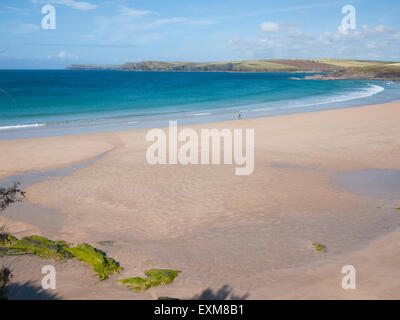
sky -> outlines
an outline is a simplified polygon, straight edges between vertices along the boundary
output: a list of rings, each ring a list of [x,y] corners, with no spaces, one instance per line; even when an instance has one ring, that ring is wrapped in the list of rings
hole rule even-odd
[[[355,0],[351,1],[333,0],[262,0],[121,0],[0,0],[0,69],[28,69],[63,68],[71,64],[119,64],[149,60],[166,61],[193,61],[200,62],[282,58],[289,59],[339,58],[374,60],[400,61],[400,0]],[[354,20],[346,20],[350,27],[350,21],[354,22],[351,28],[343,28],[342,20],[349,12],[342,13],[342,8],[349,4],[355,8]],[[55,19],[47,19],[48,10],[42,13],[43,8],[49,5],[55,8]],[[54,21],[53,28],[48,28]]]

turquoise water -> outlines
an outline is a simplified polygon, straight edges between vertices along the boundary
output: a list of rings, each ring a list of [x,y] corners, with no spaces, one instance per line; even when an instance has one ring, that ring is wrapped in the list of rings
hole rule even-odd
[[[87,71],[57,70],[7,71],[3,69],[0,73],[0,139],[65,134],[71,133],[105,131],[119,129],[128,129],[166,125],[169,120],[177,120],[181,123],[209,122],[234,119],[236,111],[240,111],[245,118],[293,113],[351,106],[395,100],[400,98],[400,85],[396,83],[365,81],[337,80],[333,81],[305,80],[292,80],[291,77],[303,77],[303,74],[269,73],[201,73],[155,72]]]

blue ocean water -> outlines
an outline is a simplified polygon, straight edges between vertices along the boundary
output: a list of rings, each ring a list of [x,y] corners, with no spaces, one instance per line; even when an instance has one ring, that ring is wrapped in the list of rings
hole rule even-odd
[[[152,72],[90,71],[56,70],[1,70],[0,75],[0,139],[58,135],[72,133],[90,132],[162,126],[168,124],[168,120],[177,120],[181,124],[218,121],[235,119],[235,112],[240,111],[245,118],[276,115],[345,107],[400,100],[400,84],[389,82],[350,80],[323,81],[319,80],[294,80],[293,77],[301,77],[305,74],[281,73],[222,73]]]

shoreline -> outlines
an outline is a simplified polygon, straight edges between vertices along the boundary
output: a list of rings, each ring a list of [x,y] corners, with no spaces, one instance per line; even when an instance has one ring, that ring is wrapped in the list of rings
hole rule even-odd
[[[52,123],[36,123],[21,125],[10,126],[10,129],[4,130],[0,130],[0,141],[65,136],[83,134],[92,134],[106,132],[113,132],[168,127],[168,121],[178,120],[181,126],[192,125],[205,125],[229,121],[234,121],[234,114],[239,111],[243,115],[243,120],[282,116],[294,114],[312,113],[315,112],[340,109],[346,109],[378,104],[392,103],[400,101],[400,91],[386,92],[394,89],[380,87],[382,88],[374,93],[359,97],[352,97],[336,101],[327,101],[315,103],[308,103],[301,105],[267,108],[257,104],[252,105],[252,109],[247,106],[236,107],[229,112],[224,111],[224,109],[206,110],[200,110],[198,115],[193,111],[180,113],[174,118],[170,113],[166,119],[163,113],[159,118],[151,119],[137,119],[137,116],[130,116],[110,117],[95,119],[75,120],[67,121],[63,126]],[[66,123],[81,122],[83,121],[95,123],[95,124],[83,126],[73,126],[69,127]],[[379,81],[380,86],[385,85],[384,81]],[[101,123],[104,121],[111,121],[108,123]],[[127,120],[121,123],[121,119]],[[374,84],[369,86],[377,86]],[[99,125],[95,125],[98,121]]]
[[[272,299],[277,298],[312,299],[399,298],[398,269],[400,247],[391,245],[400,238],[400,217],[394,207],[400,205],[400,197],[391,200],[349,192],[331,185],[332,169],[343,173],[369,169],[400,170],[400,102],[243,120],[179,126],[194,128],[255,128],[255,172],[249,177],[236,177],[230,165],[204,166],[150,166],[144,161],[147,144],[145,137],[146,129],[129,130],[55,137],[0,141],[1,177],[20,171],[62,168],[109,151],[104,157],[70,176],[44,181],[26,189],[28,200],[34,204],[61,211],[66,219],[57,223],[58,240],[95,244],[102,241],[114,241],[113,245],[100,248],[122,263],[126,271],[99,286],[86,267],[80,264],[57,266],[57,272],[60,276],[57,293],[63,298],[116,299],[152,299],[165,295],[180,298],[192,298],[208,288],[215,290],[227,285],[237,297],[249,294],[249,299]],[[138,294],[116,284],[116,279],[142,274],[143,270],[152,267],[179,269],[182,273],[171,286],[160,287]],[[49,261],[26,257],[16,267],[15,281],[21,283],[30,280],[40,283],[40,273],[23,274],[25,269],[37,270]],[[345,264],[354,264],[360,276],[357,284],[358,290],[342,290],[340,268]],[[10,226],[19,237],[35,232],[47,237],[51,234],[36,226],[13,221],[11,211],[7,217]],[[312,245],[313,241],[327,246],[327,252],[317,252]],[[388,262],[379,266],[377,260]],[[273,163],[286,164],[277,167]]]

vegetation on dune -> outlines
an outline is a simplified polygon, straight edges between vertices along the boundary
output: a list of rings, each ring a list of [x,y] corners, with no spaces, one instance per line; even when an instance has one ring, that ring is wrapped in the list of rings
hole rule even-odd
[[[83,261],[89,264],[100,278],[100,279],[105,280],[114,273],[122,270],[118,262],[111,258],[108,258],[105,253],[97,249],[86,243],[85,243],[76,247],[70,248],[66,248],[67,251],[79,260]]]
[[[322,244],[318,243],[313,243],[312,245],[314,246],[317,251],[324,252],[326,251],[326,246]]]
[[[1,212],[11,205],[22,200],[25,196],[25,192],[18,188],[20,183],[16,182],[11,186],[7,188],[0,187],[0,212]],[[0,300],[4,300],[7,299],[6,295],[7,287],[12,277],[12,273],[8,266],[0,265]],[[8,247],[16,243],[17,239],[11,235],[6,231],[4,226],[0,226],[0,256],[5,254],[7,250],[3,248]]]
[[[160,285],[167,285],[173,282],[178,275],[181,271],[177,270],[165,269],[151,269],[145,271],[146,278],[136,277],[124,279],[119,280],[120,283],[127,286],[133,290],[138,292],[146,290],[152,287],[156,287]]]
[[[396,210],[400,210],[400,206],[399,208],[396,208]]]
[[[0,187],[0,210],[1,211],[5,209],[10,205],[16,202],[22,201],[22,200],[25,196],[25,192],[19,189],[19,187],[20,183],[16,182],[11,186],[7,188]]]
[[[7,247],[8,247],[14,244],[18,239],[15,237],[2,230],[0,230],[0,246]]]
[[[7,267],[1,267],[0,270],[0,300],[6,300],[7,298],[6,296],[7,286],[9,283],[12,277],[12,274],[9,268]]]

